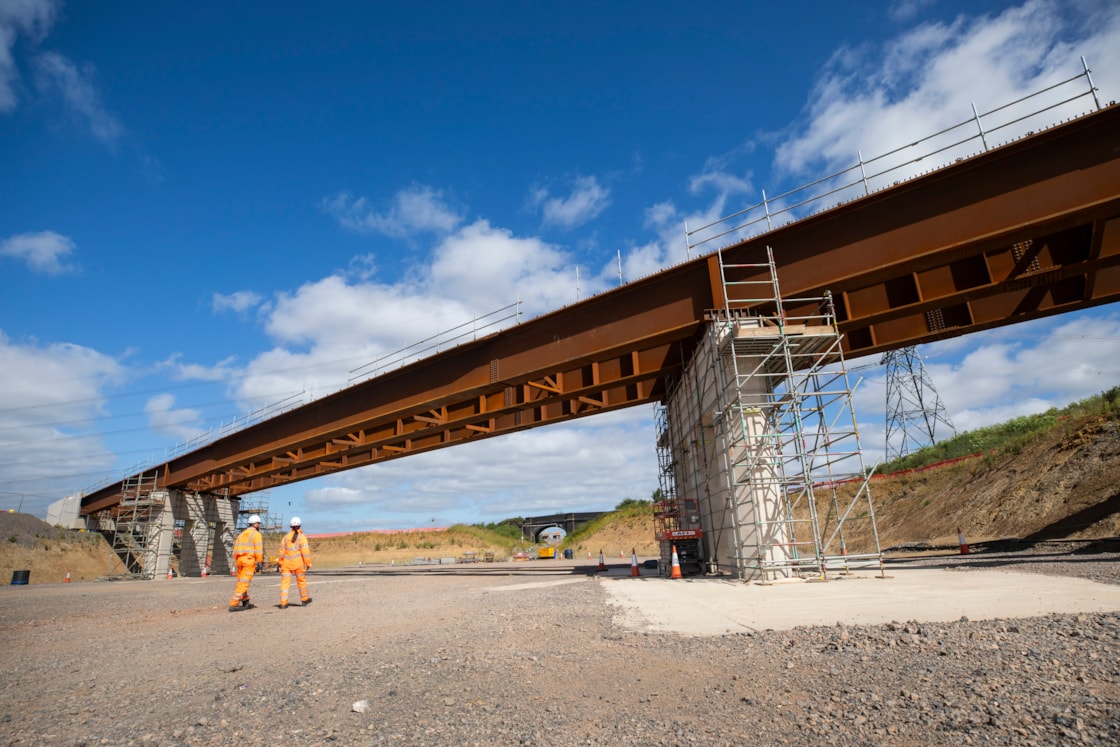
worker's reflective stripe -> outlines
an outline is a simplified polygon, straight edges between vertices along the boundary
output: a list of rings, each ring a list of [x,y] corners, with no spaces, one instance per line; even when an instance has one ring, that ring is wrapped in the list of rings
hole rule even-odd
[[[263,562],[263,539],[261,533],[252,527],[249,527],[242,532],[235,541],[233,552],[234,560],[243,555],[255,557],[256,562]]]
[[[281,565],[291,568],[309,566],[311,562],[309,543],[305,534],[300,532],[297,539],[293,538],[294,533],[290,532],[284,536],[281,544],[279,558]]]

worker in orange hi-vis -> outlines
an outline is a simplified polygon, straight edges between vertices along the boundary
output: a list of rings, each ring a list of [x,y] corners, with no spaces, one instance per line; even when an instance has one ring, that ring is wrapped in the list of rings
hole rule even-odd
[[[303,606],[309,605],[312,600],[309,593],[305,576],[305,572],[311,568],[311,554],[307,536],[301,530],[301,521],[299,517],[293,517],[290,522],[291,531],[285,535],[281,542],[279,554],[279,561],[282,575],[280,586],[280,609],[287,609],[291,579],[294,573],[301,601]]]
[[[250,603],[249,588],[257,567],[263,560],[263,538],[260,530],[261,518],[256,514],[249,516],[249,525],[236,539],[233,550],[233,558],[236,565],[238,582],[229,603],[229,612],[245,611],[255,606]]]

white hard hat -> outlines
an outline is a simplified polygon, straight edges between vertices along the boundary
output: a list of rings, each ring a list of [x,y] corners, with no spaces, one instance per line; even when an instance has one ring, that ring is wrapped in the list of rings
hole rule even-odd
[[[250,516],[248,520],[248,524],[261,523],[261,519],[259,515],[254,514]]]
[[[290,522],[290,526],[297,527],[301,526],[301,521],[299,517],[292,517]]]

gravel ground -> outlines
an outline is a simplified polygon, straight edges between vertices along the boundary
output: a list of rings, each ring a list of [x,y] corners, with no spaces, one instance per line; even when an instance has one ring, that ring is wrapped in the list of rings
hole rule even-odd
[[[843,625],[707,637],[653,634],[620,626],[591,565],[552,561],[407,568],[369,567],[309,573],[314,603],[279,611],[277,575],[257,576],[251,591],[258,608],[233,615],[225,610],[233,578],[15,586],[0,588],[0,632],[6,645],[5,676],[0,684],[0,745],[463,745],[995,745],[1120,744],[1120,614],[1098,614],[944,623],[904,621],[879,626]],[[1051,548],[1041,552],[922,558],[892,564],[1004,567],[1120,583],[1118,554],[1082,554]]]

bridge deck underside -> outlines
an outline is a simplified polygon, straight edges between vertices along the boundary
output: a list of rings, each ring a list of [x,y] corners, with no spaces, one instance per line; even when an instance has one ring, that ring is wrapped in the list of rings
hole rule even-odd
[[[801,315],[796,298],[833,294],[847,356],[865,355],[1120,300],[1120,106],[1112,107],[723,249],[725,264],[764,265],[766,245],[773,249],[787,316]],[[718,261],[708,255],[354,386],[203,447],[159,467],[159,487],[236,496],[391,459],[663,399],[667,382],[691,356],[708,310],[724,306]],[[118,504],[122,487],[117,483],[82,498],[83,515]]]

